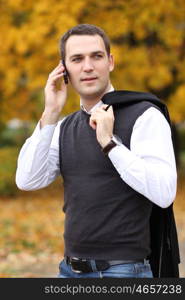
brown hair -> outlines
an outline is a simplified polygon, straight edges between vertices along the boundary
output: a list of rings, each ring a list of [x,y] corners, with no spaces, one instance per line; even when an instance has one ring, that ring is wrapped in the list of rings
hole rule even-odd
[[[106,51],[108,56],[110,55],[110,41],[108,37],[104,31],[101,28],[94,25],[88,24],[80,24],[70,29],[61,37],[60,42],[60,54],[63,60],[65,60],[66,54],[65,46],[67,41],[70,36],[75,35],[99,35],[103,39]]]

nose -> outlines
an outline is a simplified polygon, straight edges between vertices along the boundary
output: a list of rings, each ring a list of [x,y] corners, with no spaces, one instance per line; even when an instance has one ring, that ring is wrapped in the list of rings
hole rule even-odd
[[[86,72],[90,72],[94,69],[93,64],[90,58],[88,57],[87,56],[84,60],[83,65],[83,71]]]

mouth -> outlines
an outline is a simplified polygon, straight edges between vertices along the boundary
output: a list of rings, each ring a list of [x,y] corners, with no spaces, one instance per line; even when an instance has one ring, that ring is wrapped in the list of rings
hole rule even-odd
[[[87,78],[82,78],[81,81],[84,82],[91,82],[97,79],[97,77],[85,77]]]

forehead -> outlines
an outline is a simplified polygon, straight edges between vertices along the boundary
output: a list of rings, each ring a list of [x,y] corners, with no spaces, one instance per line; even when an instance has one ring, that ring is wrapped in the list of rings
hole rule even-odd
[[[66,57],[69,57],[76,54],[86,54],[97,51],[101,51],[106,52],[106,51],[103,39],[98,35],[73,35],[71,36],[70,36],[66,43]]]

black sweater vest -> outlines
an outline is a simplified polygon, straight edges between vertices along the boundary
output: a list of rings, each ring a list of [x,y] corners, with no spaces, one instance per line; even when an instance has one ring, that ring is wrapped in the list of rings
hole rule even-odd
[[[84,258],[99,259],[137,259],[146,258],[150,253],[150,217],[153,204],[142,195],[134,190],[123,181],[108,157],[103,154],[96,138],[96,132],[89,125],[89,115],[81,110],[70,115],[62,122],[60,130],[59,143],[60,167],[64,182],[64,211],[66,215],[65,222],[64,238],[65,242],[65,255]],[[119,107],[115,106],[114,111],[115,118],[114,133],[118,135],[122,140],[123,144],[130,150],[130,140],[134,124],[139,116],[152,106],[159,109],[156,105],[147,101],[139,101],[131,105],[126,105]]]

